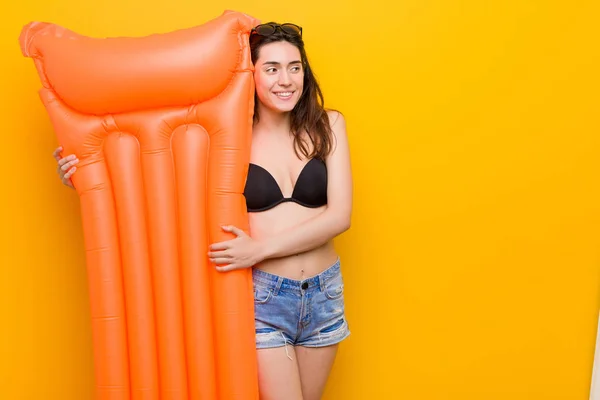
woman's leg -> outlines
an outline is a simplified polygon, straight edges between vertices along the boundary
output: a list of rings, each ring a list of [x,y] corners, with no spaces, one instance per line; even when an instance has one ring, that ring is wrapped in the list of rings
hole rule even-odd
[[[260,349],[257,350],[258,358],[258,371],[260,400],[303,400],[299,370],[297,360],[297,356],[293,346],[289,345],[283,347]]]
[[[326,383],[337,353],[338,344],[324,347],[310,347],[296,346],[295,351],[298,362],[302,393],[304,394],[303,400],[320,400],[325,388]]]

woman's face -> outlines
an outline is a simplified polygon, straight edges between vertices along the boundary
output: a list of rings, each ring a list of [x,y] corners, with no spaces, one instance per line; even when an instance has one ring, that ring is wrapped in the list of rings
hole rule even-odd
[[[302,95],[304,74],[300,53],[297,47],[286,41],[268,43],[260,48],[257,61],[256,59],[254,77],[257,96],[260,103],[265,107],[277,112],[288,112],[293,109]]]

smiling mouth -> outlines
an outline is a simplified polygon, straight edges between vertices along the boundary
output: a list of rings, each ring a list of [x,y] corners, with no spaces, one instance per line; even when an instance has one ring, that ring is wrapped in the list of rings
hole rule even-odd
[[[274,92],[275,95],[279,98],[284,99],[288,99],[292,96],[294,92],[292,91],[286,91],[284,92]]]

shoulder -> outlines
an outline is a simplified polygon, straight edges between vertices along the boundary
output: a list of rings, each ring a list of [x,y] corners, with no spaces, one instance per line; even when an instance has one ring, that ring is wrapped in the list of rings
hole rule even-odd
[[[339,127],[345,128],[345,120],[343,115],[340,111],[334,110],[326,110],[331,128],[335,131],[336,128],[341,128]]]
[[[346,132],[346,123],[345,119],[343,115],[340,111],[334,110],[326,110],[327,113],[331,130],[333,144],[335,145],[339,140],[345,140]]]
[[[331,130],[331,151],[330,155],[337,153],[339,149],[346,149],[348,145],[347,143],[346,122],[344,117],[342,113],[336,110],[327,110],[327,113]]]

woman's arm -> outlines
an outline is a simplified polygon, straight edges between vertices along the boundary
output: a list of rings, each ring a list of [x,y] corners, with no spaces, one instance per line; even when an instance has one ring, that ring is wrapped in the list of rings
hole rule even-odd
[[[261,254],[262,259],[283,257],[308,251],[324,244],[350,228],[351,219],[353,186],[352,181],[349,148],[344,117],[338,113],[330,113],[334,138],[332,151],[326,160],[328,175],[328,186],[327,193],[328,203],[324,212],[305,222],[293,227],[282,233],[262,241]]]
[[[348,142],[344,117],[339,113],[329,112],[333,135],[333,148],[326,160],[328,175],[328,187],[327,191],[328,203],[325,210],[315,217],[274,236],[258,240],[250,238],[244,231],[232,226],[222,227],[227,231],[233,233],[238,237],[232,240],[211,245],[208,254],[212,262],[218,265],[225,265],[216,269],[223,272],[235,269],[249,267],[269,258],[277,258],[300,253],[319,247],[350,228],[352,206],[353,186]]]

